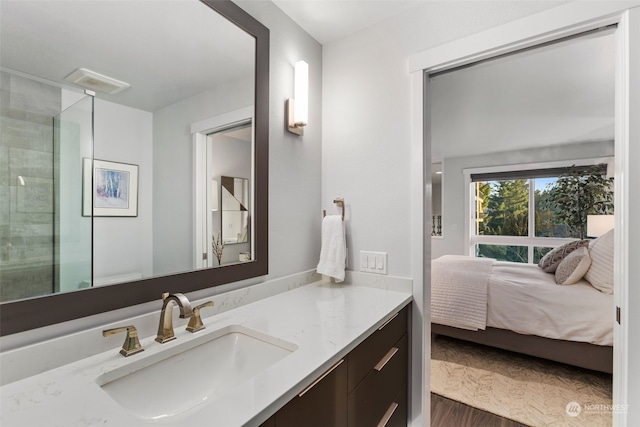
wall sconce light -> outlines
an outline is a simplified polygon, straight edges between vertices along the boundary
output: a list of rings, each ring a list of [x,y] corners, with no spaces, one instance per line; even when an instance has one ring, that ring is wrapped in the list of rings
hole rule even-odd
[[[295,64],[294,87],[294,98],[288,99],[287,104],[288,126],[289,131],[300,136],[304,135],[304,128],[308,123],[308,64],[304,61],[299,61]]]
[[[212,179],[212,187],[211,185],[212,191],[212,202],[211,206],[212,206],[211,210],[214,211],[218,211],[219,207],[218,187],[218,183],[216,179]]]
[[[614,228],[614,215],[587,215],[587,237],[599,237],[605,234],[610,230]]]

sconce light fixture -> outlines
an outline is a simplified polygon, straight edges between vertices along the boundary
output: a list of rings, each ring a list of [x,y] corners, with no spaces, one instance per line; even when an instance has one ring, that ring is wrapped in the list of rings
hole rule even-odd
[[[295,64],[294,87],[294,98],[288,99],[287,104],[288,126],[289,131],[300,136],[304,135],[304,128],[308,123],[308,64],[304,61],[299,61]]]
[[[212,191],[212,206],[211,210],[214,211],[218,211],[219,207],[218,185],[218,183],[216,179],[212,179],[212,187],[211,185]]]

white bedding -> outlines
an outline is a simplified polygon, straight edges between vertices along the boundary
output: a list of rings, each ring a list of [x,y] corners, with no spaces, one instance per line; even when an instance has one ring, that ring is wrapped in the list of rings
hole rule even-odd
[[[487,313],[486,326],[511,330],[519,333],[536,335],[556,339],[584,342],[600,345],[613,345],[613,297],[600,292],[584,280],[572,285],[557,285],[553,274],[545,273],[537,265],[493,261],[487,289]],[[457,256],[447,256],[447,269],[456,268],[451,262],[457,257],[461,262],[471,257]],[[439,263],[441,259],[433,261],[432,265]]]
[[[483,258],[444,256],[432,264],[432,276],[431,303],[431,320],[436,323],[471,330],[485,329],[487,323],[488,287],[491,270],[494,260]]]

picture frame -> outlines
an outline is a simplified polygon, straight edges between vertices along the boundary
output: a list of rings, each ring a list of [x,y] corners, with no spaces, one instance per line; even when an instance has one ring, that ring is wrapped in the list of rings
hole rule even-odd
[[[138,213],[138,165],[87,158],[83,158],[83,216],[106,217],[137,217]]]

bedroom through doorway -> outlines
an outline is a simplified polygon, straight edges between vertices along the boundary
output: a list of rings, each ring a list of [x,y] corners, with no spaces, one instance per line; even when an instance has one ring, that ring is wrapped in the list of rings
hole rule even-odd
[[[612,404],[613,340],[613,251],[615,120],[616,25],[613,25],[468,65],[428,75],[426,95],[431,151],[432,217],[425,219],[425,231],[431,235],[431,313],[432,331],[431,380],[433,393],[526,425],[566,424],[613,425],[612,412],[600,409]]]

